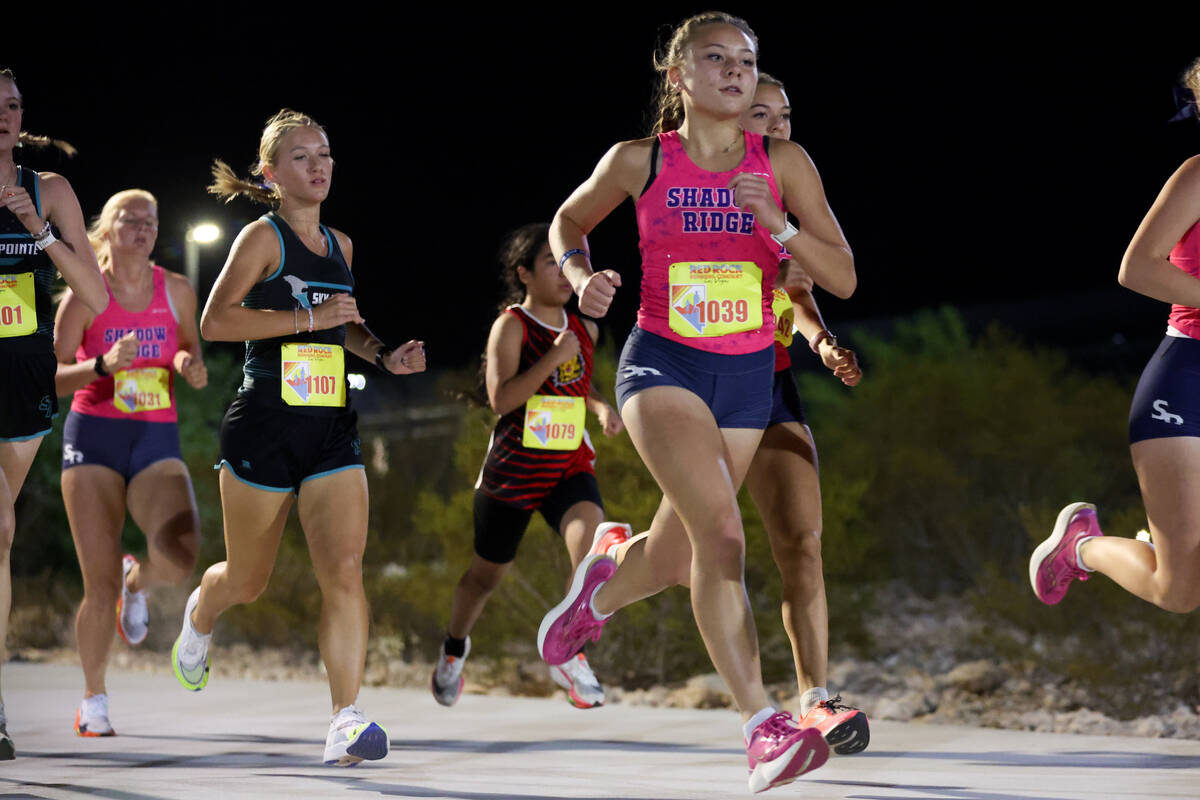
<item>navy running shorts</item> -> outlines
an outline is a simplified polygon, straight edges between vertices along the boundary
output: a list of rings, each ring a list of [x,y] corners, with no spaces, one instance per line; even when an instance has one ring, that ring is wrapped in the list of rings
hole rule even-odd
[[[49,433],[59,410],[54,381],[58,363],[53,352],[22,352],[0,351],[0,442],[16,442],[40,437]]]
[[[267,405],[240,394],[231,405],[222,421],[220,435],[220,460],[215,468],[225,467],[240,481],[255,488],[276,492],[298,492],[303,482],[347,469],[364,469],[355,411],[348,409],[342,414],[320,416],[292,412]]]
[[[182,459],[177,424],[172,422],[154,422],[108,418],[69,411],[63,428],[62,470],[85,465],[98,465],[107,467],[121,474],[127,483],[140,472],[152,464],[167,459]]]
[[[618,410],[636,393],[654,386],[676,386],[694,393],[707,404],[720,428],[766,429],[771,416],[772,404],[772,387],[775,359],[773,345],[758,352],[734,355],[710,353],[687,346],[635,327],[627,339],[620,358],[616,388]]]
[[[477,489],[474,496],[474,550],[479,557],[496,564],[508,564],[514,559],[534,509],[525,509],[502,502]],[[560,481],[541,502],[537,509],[550,527],[561,535],[562,518],[573,505],[580,502],[591,502],[603,509],[603,504],[595,475],[589,472],[581,472]]]
[[[1156,438],[1200,436],[1200,341],[1169,335],[1164,338],[1144,369],[1136,389],[1130,410],[1129,427],[1130,443]]]
[[[790,368],[785,368],[774,373],[774,379],[771,412],[768,427],[789,422],[805,423],[806,421],[795,377]]]

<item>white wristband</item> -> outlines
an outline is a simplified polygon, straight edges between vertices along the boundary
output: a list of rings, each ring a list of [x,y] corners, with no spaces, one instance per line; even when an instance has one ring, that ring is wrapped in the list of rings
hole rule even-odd
[[[787,220],[786,229],[778,234],[771,234],[771,238],[779,244],[782,245],[787,241],[799,233],[798,229]]]
[[[47,231],[47,233],[41,238],[35,238],[34,243],[35,247],[40,251],[44,251],[51,245],[58,241],[52,232]]]

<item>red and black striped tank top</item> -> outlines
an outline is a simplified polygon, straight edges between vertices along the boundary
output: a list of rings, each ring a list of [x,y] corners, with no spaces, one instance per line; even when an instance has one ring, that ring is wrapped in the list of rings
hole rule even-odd
[[[594,454],[586,434],[578,450],[546,450],[527,447],[523,442],[526,405],[522,404],[499,419],[494,430],[490,447],[476,487],[493,498],[520,508],[536,508],[544,498],[559,482],[577,473],[591,471]],[[515,316],[522,322],[523,336],[518,373],[527,371],[552,348],[556,337],[565,329],[573,330],[580,344],[580,352],[577,357],[559,366],[538,389],[535,394],[586,398],[590,394],[594,344],[581,318],[564,311],[565,327],[552,327],[534,317],[517,304],[507,308],[505,312]]]

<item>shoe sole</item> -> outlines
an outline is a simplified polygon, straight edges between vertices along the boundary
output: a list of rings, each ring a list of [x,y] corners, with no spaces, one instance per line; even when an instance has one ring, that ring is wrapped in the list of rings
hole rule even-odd
[[[116,613],[117,615],[117,631],[121,638],[127,645],[136,646],[143,642],[148,634],[148,630],[136,641],[127,635],[121,621],[125,595],[127,592],[125,580],[129,571],[123,569],[122,580],[122,592],[120,597],[118,597]],[[134,565],[138,564],[137,560],[127,555],[126,557],[132,559]]]
[[[830,749],[821,733],[814,728],[804,729],[801,739],[787,751],[785,755],[769,764],[759,764],[752,770],[749,780],[750,791],[757,794],[792,782],[801,776],[824,765],[829,758]]]
[[[324,760],[325,764],[331,766],[352,767],[365,760],[378,760],[384,758],[390,750],[390,743],[387,731],[377,724],[372,722],[358,734],[356,738],[347,744],[346,753],[338,758]]]
[[[445,707],[449,707],[455,705],[461,696],[465,682],[465,678],[460,677],[457,692],[452,699],[448,701],[444,700],[439,691],[436,681],[436,673],[431,678],[431,691],[436,701],[441,705]]]
[[[830,730],[825,739],[834,754],[841,755],[852,755],[863,751],[868,747],[870,739],[869,723],[866,714],[860,711],[849,719]]]
[[[613,528],[618,527],[627,528],[630,526],[620,523],[602,523],[597,529],[594,535],[592,545],[587,556],[598,555],[608,555],[607,551],[613,547],[624,543],[632,538],[632,534],[628,534],[621,541],[609,545],[602,550],[598,549],[601,541]]]
[[[1029,570],[1030,583],[1036,597],[1044,603],[1051,604],[1044,600],[1038,590],[1037,576],[1043,563],[1061,542],[1066,534],[1071,518],[1082,509],[1090,509],[1095,511],[1095,505],[1085,502],[1078,502],[1067,505],[1060,511],[1051,535],[1036,548],[1031,556]]]
[[[172,648],[171,655],[173,671],[179,683],[186,689],[190,691],[199,691],[205,687],[209,678],[211,665],[211,652],[206,652],[203,676],[198,683],[190,681],[183,673],[179,663],[178,652],[183,633],[181,631]],[[189,595],[189,600],[185,605],[184,624],[186,625],[196,605]],[[195,591],[192,595],[198,597]]]
[[[596,702],[590,703],[585,700],[579,695],[568,677],[563,673],[559,665],[550,666],[550,674],[552,681],[567,693],[567,701],[576,708],[583,709],[597,708],[604,704],[603,698]]]
[[[554,624],[578,599],[583,590],[586,577],[593,564],[602,559],[607,559],[616,563],[610,557],[603,555],[590,555],[581,562],[574,575],[571,586],[565,598],[545,615],[539,627],[537,642],[539,654],[542,659],[552,666],[566,662],[571,656],[552,664],[546,657],[544,648],[547,635]]]
[[[124,601],[124,589],[121,596],[123,597],[118,598],[116,613],[117,619],[117,631],[121,639],[129,646],[136,646],[142,643],[146,638],[148,634],[148,629],[139,639],[135,640],[128,636],[121,621]]]

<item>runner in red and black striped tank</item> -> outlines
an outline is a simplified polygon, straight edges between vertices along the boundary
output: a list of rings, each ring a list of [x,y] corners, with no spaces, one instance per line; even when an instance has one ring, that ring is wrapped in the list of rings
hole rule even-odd
[[[538,319],[517,304],[505,310],[519,319],[524,329],[519,372],[527,371],[553,347],[557,336],[565,330],[571,330],[578,339],[580,352],[576,357],[560,365],[540,387],[530,401],[502,416],[495,427],[490,448],[477,486],[491,497],[517,507],[532,509],[562,480],[582,472],[593,472],[594,452],[582,423],[585,400],[590,392],[594,344],[580,317],[564,310],[562,323],[556,328]],[[580,398],[567,403],[543,399],[555,397]],[[575,406],[574,419],[568,405]]]

